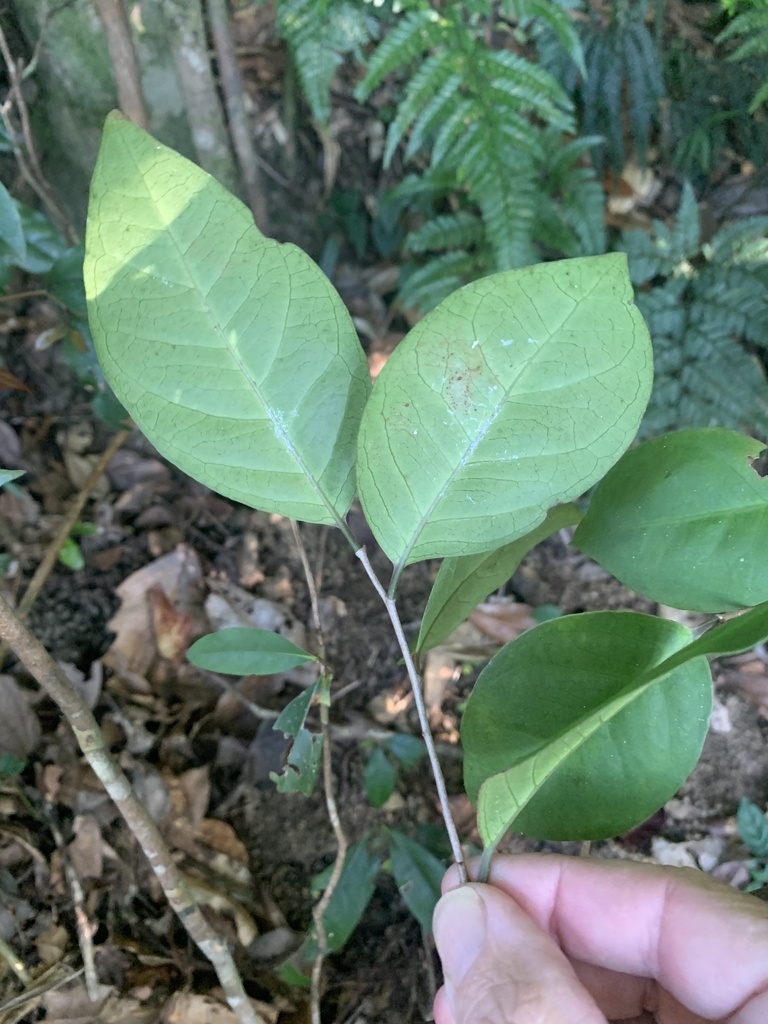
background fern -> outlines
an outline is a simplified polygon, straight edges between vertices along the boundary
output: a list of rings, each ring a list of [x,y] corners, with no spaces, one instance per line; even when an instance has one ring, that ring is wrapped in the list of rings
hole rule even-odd
[[[289,50],[300,81],[303,93],[314,119],[322,126],[328,123],[331,110],[330,96],[333,79],[347,55],[353,55],[359,61],[363,60],[363,49],[378,33],[378,22],[369,7],[354,0],[278,0],[277,23],[279,33]]]
[[[384,159],[386,167],[404,142],[404,160],[427,159],[426,172],[406,178],[395,192],[401,206],[424,220],[407,238],[406,247],[413,256],[428,255],[428,264],[407,266],[400,298],[404,304],[429,308],[463,282],[481,274],[534,263],[545,250],[568,256],[604,250],[601,192],[589,167],[584,164],[585,151],[597,140],[567,144],[563,135],[576,133],[572,102],[552,75],[524,53],[527,32],[540,16],[578,65],[584,65],[578,36],[565,10],[552,0],[517,0],[501,5],[507,20],[501,23],[510,48],[490,50],[483,33],[496,5],[485,0],[435,9],[425,3],[403,15],[373,53],[357,95],[362,100],[397,69],[406,75],[403,93],[387,135]]]
[[[671,229],[656,220],[652,237],[641,231],[624,232],[619,248],[627,252],[638,306],[645,317],[653,339],[656,371],[654,390],[643,427],[645,433],[660,433],[687,426],[717,425],[768,433],[768,383],[760,361],[748,350],[752,347],[768,348],[768,217],[752,218],[721,229],[708,244],[702,244],[698,211],[692,189],[686,184],[677,218]]]
[[[730,60],[741,62],[748,58],[768,54],[768,0],[723,0],[723,6],[733,17],[729,24],[719,35],[718,42],[722,44],[735,39],[742,40],[737,48],[730,56]],[[768,76],[765,76],[750,104],[749,112],[753,113],[768,101]]]

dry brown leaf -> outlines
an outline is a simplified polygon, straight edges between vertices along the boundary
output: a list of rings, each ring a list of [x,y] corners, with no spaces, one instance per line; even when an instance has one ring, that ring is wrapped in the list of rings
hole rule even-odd
[[[192,623],[191,616],[187,613],[177,610],[161,587],[156,585],[149,588],[147,593],[156,647],[159,655],[166,660],[177,662],[183,658],[189,645]]]
[[[243,865],[248,865],[248,853],[246,847],[237,836],[233,828],[227,823],[218,819],[205,818],[198,824],[197,833],[201,841],[212,850],[229,858]]]
[[[27,758],[36,747],[41,735],[41,729],[37,716],[31,707],[25,693],[11,676],[0,674],[0,755],[10,754],[18,758]]]
[[[35,940],[35,944],[42,963],[46,966],[60,962],[66,953],[70,942],[69,933],[63,925],[51,923]]]
[[[189,993],[177,993],[171,999],[164,1010],[162,1018],[163,1024],[237,1024],[237,1017],[229,1007],[208,996]],[[260,1024],[276,1024],[280,1012],[274,1007],[256,1000],[250,999]]]
[[[455,658],[442,647],[437,647],[427,652],[423,674],[424,698],[430,720],[433,725],[440,721],[442,704],[446,690],[457,678],[460,671]]]
[[[469,617],[469,621],[488,637],[501,644],[509,642],[537,624],[531,615],[531,609],[528,605],[511,601],[500,601],[479,604]]]
[[[151,627],[151,612],[148,594],[151,588],[158,586],[175,606],[183,607],[191,613],[197,602],[202,580],[202,572],[197,554],[188,545],[179,545],[172,553],[163,556],[127,577],[116,590],[122,602],[120,609],[108,624],[108,628],[117,634],[104,663],[118,671],[122,664],[129,672],[145,677],[158,654]]]
[[[4,368],[0,367],[0,388],[23,391],[30,394],[30,388],[22,381]]]
[[[81,880],[89,878],[97,879],[102,877],[103,866],[104,846],[100,828],[95,817],[90,814],[82,814],[75,817],[73,825],[75,837],[70,843],[67,849],[74,871]]]

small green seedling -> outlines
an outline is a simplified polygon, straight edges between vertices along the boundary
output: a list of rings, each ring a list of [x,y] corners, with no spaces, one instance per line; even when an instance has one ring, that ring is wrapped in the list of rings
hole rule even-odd
[[[737,824],[740,837],[754,859],[748,865],[751,879],[746,891],[756,891],[768,885],[768,821],[765,815],[758,806],[743,797],[740,802],[737,814]]]
[[[537,837],[599,839],[620,834],[650,815],[675,792],[699,758],[711,710],[712,686],[707,657],[749,649],[768,635],[768,480],[759,471],[762,443],[729,430],[703,429],[670,434],[630,450],[648,402],[653,376],[650,337],[635,304],[624,253],[569,260],[492,275],[454,292],[414,327],[391,356],[373,388],[352,320],[331,283],[302,250],[261,236],[244,206],[206,174],[118,115],[109,116],[92,184],[84,271],[91,329],[105,376],[138,425],[165,456],[199,481],[231,498],[271,513],[337,527],[350,543],[388,612],[411,680],[455,858],[463,861],[419,690],[416,666],[482,599],[506,581],[528,551],[551,533],[577,523],[574,544],[647,599],[707,613],[744,612],[699,637],[677,623],[629,611],[554,617],[506,645],[481,673],[466,707],[462,730],[467,791],[475,803],[487,857],[510,827]],[[409,565],[425,559],[443,559],[412,653],[397,612],[398,583]],[[381,582],[344,521],[356,494],[380,547],[392,561],[391,578]],[[274,653],[250,648],[237,667],[258,673]],[[360,845],[350,854],[366,880],[379,865]],[[597,485],[585,517],[571,502]],[[303,740],[311,764],[320,740]],[[299,738],[307,710],[291,726]]]

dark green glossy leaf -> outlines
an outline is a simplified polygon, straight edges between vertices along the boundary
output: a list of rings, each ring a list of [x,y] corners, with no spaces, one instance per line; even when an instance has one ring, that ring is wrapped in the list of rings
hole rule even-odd
[[[196,641],[189,649],[187,655],[192,664],[204,669],[225,674],[238,675],[258,674],[265,675],[288,671],[298,665],[316,658],[277,633],[269,631],[244,627],[234,627],[209,634]]]
[[[382,748],[376,746],[366,764],[364,776],[364,784],[369,801],[375,807],[380,807],[387,801],[394,791],[396,778],[391,762]]]
[[[440,897],[442,877],[445,873],[445,866],[423,846],[396,830],[389,829],[390,857],[393,875],[406,905],[428,935],[432,930],[432,918],[435,906]]]
[[[369,851],[367,842],[363,840],[350,848],[347,854],[341,876],[324,915],[324,922],[328,952],[335,952],[344,946],[363,914],[374,892],[376,878],[381,867],[381,857]],[[305,944],[304,953],[307,960],[313,960],[317,949],[316,933],[313,925]]]
[[[52,265],[46,276],[46,282],[50,291],[71,311],[78,316],[85,317],[87,312],[83,275],[84,246],[80,245],[66,250]]]
[[[400,733],[389,738],[386,742],[387,747],[392,755],[396,758],[404,768],[410,768],[426,755],[426,746],[421,738],[407,734]]]
[[[465,781],[470,798],[479,799],[478,824],[486,846],[496,842],[513,821],[518,831],[544,839],[598,839],[620,834],[649,816],[673,794],[698,760],[707,728],[711,706],[711,678],[705,657],[695,657],[658,680],[647,682],[644,675],[691,641],[691,632],[674,622],[629,612],[602,612],[560,617],[537,626],[503,648],[480,674],[462,721],[462,741],[465,751]]]
[[[582,513],[571,503],[550,509],[543,523],[524,536],[494,551],[473,555],[444,559],[430,594],[423,618],[415,650],[423,653],[439,644],[470,615],[476,606],[512,576],[525,556],[539,543],[555,532],[580,520]]]
[[[588,512],[575,533],[574,543],[630,588],[651,599],[679,608],[707,612],[723,612],[752,606],[768,599],[768,478],[760,475],[757,461],[764,446],[758,441],[725,429],[692,429],[653,439],[626,453],[596,488]]]

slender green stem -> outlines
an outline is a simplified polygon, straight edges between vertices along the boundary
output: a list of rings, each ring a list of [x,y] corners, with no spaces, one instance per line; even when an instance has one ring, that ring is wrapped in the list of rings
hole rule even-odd
[[[405,663],[411,685],[418,714],[423,739],[426,746],[431,767],[437,790],[443,818],[448,835],[454,859],[458,869],[461,882],[467,883],[467,873],[461,844],[451,811],[446,786],[430,728],[420,680],[403,629],[394,599],[387,594],[374,571],[364,547],[360,547],[355,552],[387,610]]]

